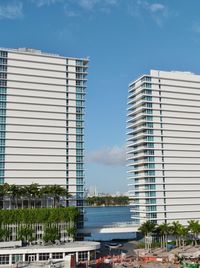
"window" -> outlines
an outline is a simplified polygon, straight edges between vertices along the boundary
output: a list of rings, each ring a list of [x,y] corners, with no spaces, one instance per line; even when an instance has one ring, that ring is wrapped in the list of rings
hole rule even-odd
[[[142,83],[144,81],[151,81],[151,77],[147,76],[145,76],[141,79]]]
[[[147,143],[146,146],[148,148],[154,148],[154,144],[152,143]]]
[[[76,151],[76,155],[79,156],[83,156],[83,150],[81,149],[79,150],[78,148]]]
[[[0,257],[0,264],[9,264],[9,254],[1,254]]]
[[[49,258],[49,253],[39,253],[39,260],[43,261],[44,260],[48,260]]]
[[[76,182],[78,186],[79,185],[83,185],[83,178],[77,178]]]
[[[80,73],[78,72],[84,72],[84,69],[81,67],[76,67],[76,72]]]
[[[7,57],[7,51],[0,51],[0,57]]]
[[[155,184],[149,184],[151,185],[146,185],[145,188],[145,190],[156,190],[156,188]]]
[[[6,81],[4,80],[0,80],[0,86],[6,86]]]
[[[84,252],[78,252],[78,261],[87,261],[88,259],[88,252],[86,251]]]
[[[145,164],[144,167],[150,169],[155,168],[155,164],[149,163],[147,164]]]
[[[154,155],[154,150],[145,150],[144,153],[148,155]]]
[[[147,136],[146,139],[148,141],[154,141],[154,137],[152,136]]]
[[[77,134],[83,134],[83,129],[79,128],[77,128],[76,131]]]
[[[152,103],[145,103],[144,106],[150,108],[152,108]]]
[[[81,107],[84,105],[84,101],[76,100],[76,106]]]
[[[78,192],[76,194],[77,199],[83,199],[83,193],[81,192],[82,193]]]
[[[76,87],[76,93],[85,93],[85,89],[81,87]]]
[[[76,60],[76,65],[81,66],[83,66],[83,61],[79,60]]]
[[[76,166],[77,170],[82,170],[83,168],[83,164],[77,163]]]
[[[76,85],[79,86],[84,86],[84,81],[82,80],[76,80]]]
[[[151,170],[147,171],[145,171],[145,175],[150,176],[155,176],[155,171]]]
[[[76,141],[81,141],[79,142],[83,141],[83,136],[79,135],[76,135]]]
[[[149,162],[154,162],[155,158],[153,157],[148,157],[145,159]]]
[[[81,185],[77,185],[77,191],[82,192],[80,191],[84,191],[84,187]]]
[[[0,73],[0,78],[3,79],[7,79],[7,74],[5,73]]]
[[[83,143],[79,142],[76,142],[76,148],[79,149],[83,149]]]
[[[76,94],[76,99],[79,100],[83,100],[84,99],[84,95],[82,94]]]
[[[148,129],[144,132],[148,134],[153,134],[153,130],[152,129]]]
[[[61,252],[55,252],[57,253],[52,253],[52,259],[63,259],[63,253]]]
[[[155,197],[156,196],[156,192],[147,192],[146,191],[145,196],[150,197]]]
[[[147,109],[143,111],[145,112],[143,113],[148,114],[153,114],[153,110],[149,109]]]
[[[76,107],[76,114],[82,114],[83,112],[83,108],[81,107]]]
[[[148,206],[147,209],[147,211],[156,211],[156,209],[157,211],[156,206]]]
[[[145,178],[145,183],[155,183],[155,178]]]
[[[82,74],[76,74],[76,79],[84,79],[85,76]]]
[[[0,59],[0,64],[7,64],[7,59],[1,58]]]
[[[142,86],[142,87],[151,88],[151,84],[149,83],[144,83]]]
[[[83,116],[81,114],[77,114],[76,116],[76,120],[83,120]]]
[[[81,156],[77,156],[76,159],[77,162],[82,163],[83,163],[83,157]]]
[[[23,255],[21,254],[13,254],[12,257],[12,264],[14,264],[18,262],[22,262],[23,260]]]
[[[84,174],[83,170],[77,170],[76,173],[77,177],[83,177],[84,175]]]
[[[144,94],[151,95],[152,94],[152,90],[146,89],[141,92]]]
[[[142,98],[146,101],[152,101],[152,97],[150,96],[145,96]]]
[[[3,72],[7,71],[7,66],[3,65],[0,65],[0,71],[5,71]]]
[[[147,213],[146,216],[148,218],[157,218],[157,213]]]
[[[147,122],[146,124],[145,122],[145,127],[152,128],[153,128],[153,123],[149,122]]]
[[[156,199],[146,199],[146,204],[156,204]]]
[[[143,118],[147,121],[153,121],[153,117],[151,116],[146,116]]]

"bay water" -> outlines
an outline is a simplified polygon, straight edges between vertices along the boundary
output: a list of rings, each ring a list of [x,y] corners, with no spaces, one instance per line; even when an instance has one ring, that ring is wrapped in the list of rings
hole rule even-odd
[[[110,225],[118,223],[129,222],[131,221],[131,217],[130,208],[129,206],[111,206],[107,207],[89,207],[85,208],[85,219],[86,217],[85,226],[87,228],[92,228],[102,226]],[[97,240],[106,241],[116,239],[134,239],[135,237],[135,233],[98,233],[92,232],[90,237],[86,237],[86,240]]]

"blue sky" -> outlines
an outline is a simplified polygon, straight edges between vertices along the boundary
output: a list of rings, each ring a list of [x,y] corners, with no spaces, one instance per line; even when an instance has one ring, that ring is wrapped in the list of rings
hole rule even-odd
[[[129,82],[144,73],[148,73],[150,69],[177,70],[189,71],[200,74],[200,19],[199,15],[200,1],[196,0],[164,0],[47,0],[0,0],[0,26],[1,32],[0,47],[30,47],[67,56],[90,57],[86,109],[85,135],[86,159],[86,175],[87,185],[96,185],[98,190],[106,192],[127,192],[127,186],[125,160],[126,107],[128,87]]]

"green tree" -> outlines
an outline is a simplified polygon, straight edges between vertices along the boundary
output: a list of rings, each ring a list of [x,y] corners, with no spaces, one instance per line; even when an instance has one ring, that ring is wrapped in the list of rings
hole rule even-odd
[[[40,197],[39,196],[40,191],[39,189],[39,185],[37,183],[33,183],[30,185],[28,185],[24,187],[25,191],[26,191],[26,195],[28,199],[28,207],[31,208],[33,206],[35,208],[36,198]],[[33,199],[33,205],[31,204],[32,202],[31,202]]]
[[[194,244],[197,245],[198,238],[200,231],[200,225],[198,220],[192,220],[188,221],[188,230],[192,233]]]
[[[179,231],[181,228],[181,223],[180,225],[179,221],[173,221],[171,225],[171,232],[174,237],[175,237],[176,243],[176,247],[180,246],[179,245],[179,241],[178,239],[180,231]]]
[[[157,233],[159,234],[161,242],[161,247],[163,248],[167,248],[168,235],[170,234],[171,230],[171,229],[170,225],[166,223],[164,223],[160,224],[157,228]]]
[[[33,241],[34,237],[33,239],[33,229],[28,226],[24,226],[26,227],[22,227],[18,229],[17,235],[18,239],[23,241],[25,242],[29,242]]]
[[[59,231],[57,227],[55,226],[46,226],[44,231],[43,240],[46,242],[50,242],[55,243],[55,240],[59,240],[60,238]]]
[[[156,224],[150,221],[147,221],[143,223],[142,224],[138,229],[144,236],[145,240],[145,249],[150,250],[151,248],[151,241],[152,235],[155,230]]]

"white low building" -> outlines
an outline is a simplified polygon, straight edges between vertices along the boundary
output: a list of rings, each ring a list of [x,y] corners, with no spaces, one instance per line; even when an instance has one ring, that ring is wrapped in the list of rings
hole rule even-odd
[[[88,264],[95,261],[96,257],[96,250],[100,248],[100,243],[96,242],[84,241],[86,242],[75,242],[67,243],[63,245],[41,246],[32,246],[13,248],[15,247],[9,248],[0,248],[0,267],[12,267],[17,264],[22,263],[27,263],[48,262],[50,259],[53,262],[65,260],[68,255],[74,255],[76,263],[83,262],[87,262]]]

